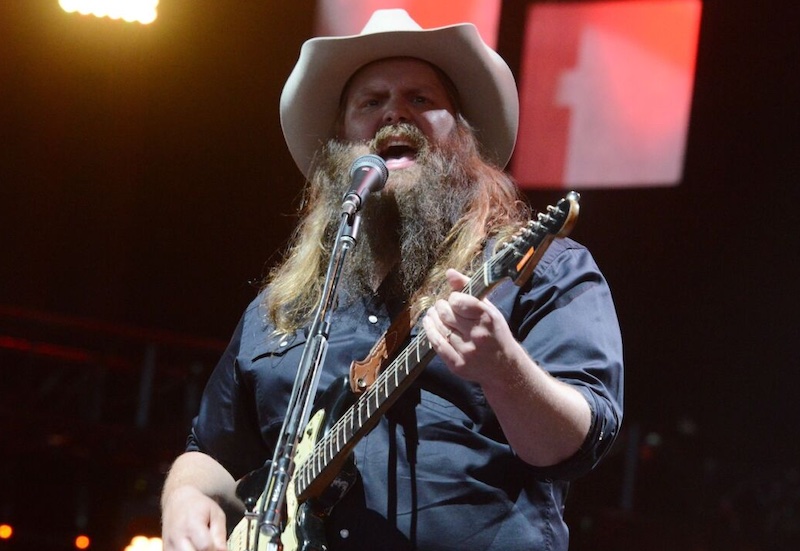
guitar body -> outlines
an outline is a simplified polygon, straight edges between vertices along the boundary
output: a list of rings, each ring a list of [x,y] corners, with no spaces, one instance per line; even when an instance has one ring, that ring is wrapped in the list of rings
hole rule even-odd
[[[341,469],[332,482],[318,495],[299,504],[294,487],[294,479],[290,483],[286,501],[287,507],[286,526],[281,537],[284,551],[323,551],[327,549],[325,539],[324,519],[357,480],[358,472],[352,454],[349,454]],[[298,466],[313,458],[314,445],[329,431],[331,427],[355,402],[356,396],[352,393],[348,377],[344,377],[334,382],[323,394],[319,401],[320,407],[312,416],[303,433],[297,449],[296,457]]]
[[[358,473],[353,457],[349,454],[336,476],[328,486],[318,494],[301,502],[298,498],[295,489],[294,478],[290,481],[286,498],[286,522],[281,534],[282,551],[326,551],[326,545],[324,519],[357,480]],[[334,382],[320,397],[319,404],[302,434],[296,453],[296,462],[299,467],[306,461],[312,460],[314,447],[318,440],[328,433],[329,429],[356,400],[356,395],[351,391],[348,377],[344,377]],[[243,478],[237,486],[237,494],[253,513],[247,513],[232,531],[228,539],[227,546],[229,551],[266,551],[266,546],[257,533],[258,512],[265,498],[263,490],[268,479],[269,467],[262,467]]]

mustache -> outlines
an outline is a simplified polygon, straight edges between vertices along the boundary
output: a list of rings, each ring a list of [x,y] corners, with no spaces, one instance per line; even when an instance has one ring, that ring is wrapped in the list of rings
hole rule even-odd
[[[408,123],[398,123],[391,125],[383,126],[377,131],[375,137],[370,141],[368,145],[371,152],[380,156],[384,156],[393,148],[403,148],[413,150],[417,156],[427,154],[431,148],[431,143],[421,130],[415,125]]]

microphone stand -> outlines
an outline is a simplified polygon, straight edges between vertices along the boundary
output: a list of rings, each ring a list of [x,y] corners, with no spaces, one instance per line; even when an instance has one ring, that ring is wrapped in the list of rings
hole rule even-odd
[[[346,208],[342,213],[342,217],[327,271],[323,291],[312,322],[297,372],[285,419],[280,432],[271,464],[262,502],[258,529],[255,534],[254,549],[259,549],[258,538],[267,537],[267,550],[282,550],[280,523],[282,511],[285,503],[287,487],[295,468],[294,456],[301,432],[308,422],[327,349],[336,289],[338,285],[344,261],[350,249],[355,246],[361,219],[360,212],[349,212]]]

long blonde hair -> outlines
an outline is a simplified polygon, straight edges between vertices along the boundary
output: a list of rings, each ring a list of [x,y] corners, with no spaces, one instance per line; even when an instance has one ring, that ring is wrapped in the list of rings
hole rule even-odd
[[[530,212],[510,177],[500,169],[484,160],[472,130],[464,119],[459,116],[456,135],[458,156],[449,163],[450,170],[458,171],[460,176],[471,188],[471,199],[461,218],[457,220],[437,249],[436,259],[421,285],[411,298],[412,316],[415,317],[448,291],[444,272],[450,267],[469,274],[479,263],[481,251],[490,238],[495,237],[500,242],[519,228],[530,217]],[[307,324],[321,295],[330,254],[331,220],[338,215],[337,191],[332,193],[329,177],[323,170],[316,170],[304,191],[304,198],[301,208],[301,220],[295,231],[284,261],[270,272],[265,281],[269,289],[265,296],[268,315],[278,333],[290,333]]]

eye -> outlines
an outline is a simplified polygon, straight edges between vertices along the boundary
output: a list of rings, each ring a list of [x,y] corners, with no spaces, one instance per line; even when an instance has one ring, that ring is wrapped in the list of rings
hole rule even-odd
[[[356,103],[357,108],[362,109],[368,109],[373,108],[379,106],[380,102],[379,98],[372,96],[369,96],[359,99]]]

